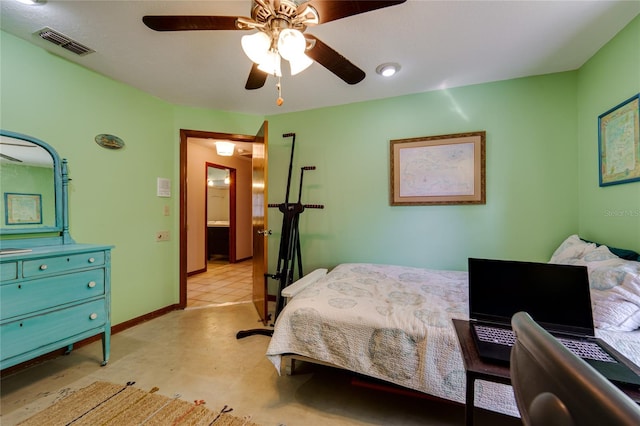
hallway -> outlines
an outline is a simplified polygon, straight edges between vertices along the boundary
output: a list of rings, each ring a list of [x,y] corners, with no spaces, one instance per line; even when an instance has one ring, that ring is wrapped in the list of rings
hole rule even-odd
[[[208,264],[208,268],[207,272],[187,277],[187,307],[189,308],[232,303],[247,302],[252,300],[252,260],[250,259],[235,263],[230,263],[226,260],[211,259]]]

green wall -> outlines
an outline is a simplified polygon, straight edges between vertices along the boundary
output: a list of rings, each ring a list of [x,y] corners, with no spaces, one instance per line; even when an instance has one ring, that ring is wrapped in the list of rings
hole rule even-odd
[[[578,81],[579,95],[578,101],[579,173],[579,224],[580,234],[595,241],[607,241],[610,245],[625,248],[630,248],[640,252],[640,182],[635,182],[604,187],[599,187],[598,159],[598,116],[640,92],[640,16],[637,17],[580,69]]]
[[[95,73],[51,54],[5,32],[0,32],[0,48],[2,55],[0,74],[0,128],[37,137],[52,145],[61,157],[68,159],[71,180],[69,190],[70,229],[74,240],[83,243],[113,244],[112,263],[112,323],[117,324],[179,302],[179,196],[179,128],[254,134],[262,122],[262,118],[224,112],[198,110],[169,104],[143,92]],[[124,140],[125,148],[117,151],[102,148],[94,142],[94,136],[102,133],[115,134]],[[171,178],[172,194],[170,198],[156,197],[157,177]],[[169,229],[171,242],[155,243],[155,232]],[[163,216],[164,205],[170,206],[170,216]]]
[[[545,261],[564,237],[577,232],[603,242],[640,250],[640,182],[604,188],[597,187],[597,115],[639,91],[638,46],[640,21],[638,17],[578,71],[498,82],[268,117],[270,133],[269,164],[269,203],[283,202],[292,139],[280,136],[288,131],[297,133],[292,197],[296,199],[300,167],[310,165],[318,168],[305,174],[302,202],[324,204],[324,210],[307,210],[300,218],[305,271],[348,261],[379,262],[463,270],[469,255]],[[69,62],[6,33],[0,31],[0,128],[42,138],[70,162],[70,230],[77,242],[115,245],[112,261],[112,321],[117,324],[178,302],[179,282],[178,196],[179,184],[179,128],[254,135],[265,117],[176,106]],[[394,139],[486,130],[487,134],[487,205],[394,207],[389,205],[389,140]],[[269,222],[274,234],[269,243],[271,272],[275,272],[281,217],[277,209],[270,209]],[[112,133],[124,139],[126,148],[116,151],[103,149],[94,142],[95,134]],[[156,178],[171,178],[172,197],[156,197]],[[155,232],[169,229],[172,241],[155,243]],[[625,217],[611,217],[604,214],[608,208],[631,212]],[[168,204],[171,216],[162,214]]]
[[[292,139],[280,137],[285,132],[296,132],[295,170],[302,166],[316,166],[318,170],[305,174],[303,202],[325,204],[325,210],[306,210],[301,219],[302,249],[307,267],[330,266],[347,261],[390,263],[436,268],[465,269],[468,256],[477,256],[546,261],[556,246],[569,234],[577,231],[577,215],[576,72],[570,72],[473,86],[270,117],[269,196],[271,202],[282,202]],[[487,205],[443,206],[389,206],[389,140],[424,136],[468,132],[486,130],[486,155]],[[278,211],[269,215],[272,230],[282,220]],[[277,237],[270,244],[271,253],[277,253]]]

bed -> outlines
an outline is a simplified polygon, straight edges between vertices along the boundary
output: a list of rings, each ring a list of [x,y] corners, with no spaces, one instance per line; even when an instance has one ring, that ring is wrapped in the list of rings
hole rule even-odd
[[[282,294],[290,299],[278,318],[266,355],[280,373],[285,373],[291,359],[302,359],[333,366],[458,403],[465,403],[465,373],[452,318],[468,319],[468,281],[466,272],[435,270],[403,266],[359,263],[344,263],[329,272],[325,269],[316,270],[287,288]],[[608,247],[584,241],[574,235],[566,239],[551,258],[550,262],[586,265],[589,270],[596,334],[640,366],[640,263],[613,255]],[[513,416],[519,416],[511,386],[477,380],[475,406]]]

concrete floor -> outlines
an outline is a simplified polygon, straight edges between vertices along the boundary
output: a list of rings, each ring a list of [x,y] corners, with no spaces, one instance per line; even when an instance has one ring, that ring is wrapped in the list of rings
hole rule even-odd
[[[233,414],[239,417],[250,416],[252,421],[264,426],[365,425],[456,425],[464,424],[464,408],[454,404],[398,395],[352,385],[350,373],[338,370],[309,364],[300,366],[296,375],[280,377],[264,355],[270,338],[263,336],[252,336],[239,340],[235,338],[236,331],[260,327],[259,319],[251,302],[231,305],[175,311],[113,335],[111,357],[107,366],[100,368],[101,346],[99,341],[73,351],[70,355],[47,361],[3,378],[0,383],[0,423],[4,426],[14,425],[73,391],[100,380],[123,384],[133,380],[140,389],[160,388],[159,393],[169,396],[179,393],[184,401],[205,400],[208,407],[215,410],[227,405],[233,408]],[[476,425],[518,425],[520,420],[476,409]]]

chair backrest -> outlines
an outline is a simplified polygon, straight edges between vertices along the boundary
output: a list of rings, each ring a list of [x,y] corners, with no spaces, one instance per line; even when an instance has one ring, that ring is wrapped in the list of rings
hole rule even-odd
[[[631,399],[583,360],[571,353],[556,339],[540,326],[526,312],[518,312],[512,318],[512,326],[516,336],[516,342],[512,349],[510,363],[510,373],[517,405],[524,424],[536,426],[569,425],[640,425],[640,407]]]

